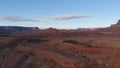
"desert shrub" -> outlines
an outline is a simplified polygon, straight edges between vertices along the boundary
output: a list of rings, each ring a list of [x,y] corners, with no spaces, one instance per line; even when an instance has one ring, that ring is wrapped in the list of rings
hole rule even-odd
[[[33,43],[40,42],[46,42],[50,40],[47,39],[35,38],[23,38],[18,40],[22,41],[31,42]]]
[[[68,43],[75,44],[79,44],[79,42],[74,40],[64,40],[63,43]]]
[[[95,47],[93,45],[86,43],[80,43],[80,45],[83,45],[87,47]]]

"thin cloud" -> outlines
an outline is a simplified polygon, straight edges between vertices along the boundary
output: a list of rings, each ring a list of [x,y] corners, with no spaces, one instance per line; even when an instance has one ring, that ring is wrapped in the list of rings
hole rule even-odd
[[[78,15],[59,15],[61,16],[57,16],[53,17],[53,20],[58,21],[70,20],[75,19],[79,19],[83,18],[92,17],[90,16]]]
[[[51,16],[42,16],[36,17],[28,18],[17,16],[12,16],[0,17],[0,21],[4,21],[13,22],[39,22],[52,23],[58,22],[71,20],[74,19],[78,19],[90,17],[92,16],[78,15],[79,14],[74,15],[76,14],[71,14],[69,15],[65,15]]]
[[[39,20],[43,20],[46,21],[44,20],[51,22],[49,21],[54,22],[58,22],[71,20],[75,19],[79,19],[91,17],[91,16],[84,15],[74,14],[71,14],[67,15],[63,15],[51,16],[39,16],[37,17]]]
[[[16,16],[10,16],[6,17],[0,17],[1,22],[2,21],[6,21],[17,22],[39,22],[39,20],[35,20],[33,19],[27,18]]]

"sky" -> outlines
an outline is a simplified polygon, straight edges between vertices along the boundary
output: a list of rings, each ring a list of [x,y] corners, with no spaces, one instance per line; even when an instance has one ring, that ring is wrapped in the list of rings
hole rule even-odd
[[[68,29],[85,28],[92,28],[107,27],[111,25],[111,24],[115,24],[120,18],[120,0],[0,0],[0,26],[21,26],[32,27],[47,28],[51,27],[55,28],[64,29]]]

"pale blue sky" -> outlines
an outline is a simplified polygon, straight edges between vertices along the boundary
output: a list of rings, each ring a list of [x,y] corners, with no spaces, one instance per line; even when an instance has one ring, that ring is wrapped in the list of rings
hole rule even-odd
[[[120,19],[120,0],[0,0],[0,26],[36,26],[42,28],[47,28],[51,27],[58,28],[87,28],[102,27],[106,27],[117,22],[118,19]]]

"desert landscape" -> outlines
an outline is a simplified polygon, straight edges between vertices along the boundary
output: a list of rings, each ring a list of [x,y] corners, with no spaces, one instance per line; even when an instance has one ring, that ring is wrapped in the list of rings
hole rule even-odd
[[[8,27],[0,27],[1,34],[0,35],[0,68],[120,68],[120,25],[120,21],[118,21],[117,24],[115,24],[109,27],[104,28],[90,29],[84,29],[84,30],[79,28],[79,31],[78,29],[72,30],[62,30],[53,28],[43,29],[42,30],[38,28],[34,27],[35,28],[21,27],[10,26]]]

